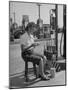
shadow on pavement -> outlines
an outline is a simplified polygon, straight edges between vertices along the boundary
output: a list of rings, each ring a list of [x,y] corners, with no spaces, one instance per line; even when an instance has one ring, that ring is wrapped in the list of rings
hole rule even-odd
[[[29,68],[28,75],[29,75],[29,81],[28,82],[25,82],[24,70],[23,72],[17,73],[16,74],[10,75],[9,81],[11,82],[9,84],[10,87],[9,87],[10,89],[18,89],[18,88],[24,88],[29,86],[42,80],[40,78],[36,79],[36,77],[34,76],[34,73],[33,73],[33,68]],[[32,78],[31,77],[32,77]],[[31,78],[31,79],[30,79]]]

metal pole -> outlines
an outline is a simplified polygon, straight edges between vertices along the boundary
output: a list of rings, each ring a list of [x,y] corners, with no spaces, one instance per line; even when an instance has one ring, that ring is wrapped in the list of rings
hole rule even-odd
[[[40,6],[41,6],[38,2],[37,6],[38,5],[39,17],[40,20]]]
[[[55,22],[55,33],[56,33],[55,37],[56,41],[56,62],[58,59],[58,5],[56,3],[55,7],[56,11],[55,12],[56,17]]]
[[[39,20],[40,18],[40,3],[39,5]]]
[[[63,56],[66,60],[66,5],[63,5],[63,27],[64,39],[64,44],[63,51],[64,49]]]
[[[15,12],[13,13],[14,15],[14,24],[15,22]]]

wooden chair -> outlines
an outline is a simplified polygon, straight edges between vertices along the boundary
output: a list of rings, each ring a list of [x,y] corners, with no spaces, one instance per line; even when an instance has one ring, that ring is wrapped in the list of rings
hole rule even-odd
[[[25,56],[22,52],[22,55],[21,55],[25,62],[25,79],[27,83],[28,79],[28,62],[30,62],[34,65],[33,66],[34,73],[36,77],[36,79],[38,75],[36,69],[36,63],[37,65],[36,60],[33,59],[35,58],[31,58],[28,54],[25,58]]]
[[[35,63],[30,60],[31,58],[30,57],[25,59],[28,59],[23,61],[25,61],[25,78],[27,83],[29,81],[28,76],[28,62],[32,62],[33,66],[34,73],[37,79],[37,74],[36,67],[36,63]]]
[[[27,82],[28,80],[28,62],[32,62],[33,66],[34,74],[36,75],[36,79],[38,75],[36,69],[36,64],[38,64],[38,62],[35,62],[38,60],[33,60],[37,58],[31,58],[29,55],[25,56],[23,52],[23,47],[25,46],[21,45],[21,55],[25,62],[25,78]]]

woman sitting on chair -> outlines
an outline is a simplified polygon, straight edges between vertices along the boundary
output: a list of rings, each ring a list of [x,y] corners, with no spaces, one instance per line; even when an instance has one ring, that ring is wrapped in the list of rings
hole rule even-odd
[[[49,77],[48,76],[44,74],[44,66],[47,60],[45,56],[44,55],[40,55],[40,54],[34,52],[35,45],[36,46],[40,44],[34,41],[35,40],[33,36],[33,32],[36,28],[36,27],[35,23],[31,22],[32,23],[29,23],[25,29],[26,31],[26,33],[21,36],[21,43],[22,55],[22,59],[24,56],[24,58],[28,56],[32,58],[31,60],[35,60],[33,61],[39,65],[39,74],[43,80],[49,79]]]

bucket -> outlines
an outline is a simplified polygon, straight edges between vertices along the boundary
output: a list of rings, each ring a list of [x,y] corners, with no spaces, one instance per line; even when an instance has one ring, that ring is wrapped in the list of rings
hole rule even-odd
[[[55,76],[55,72],[56,72],[55,68],[51,68],[50,70],[51,76],[51,78],[54,78]]]

